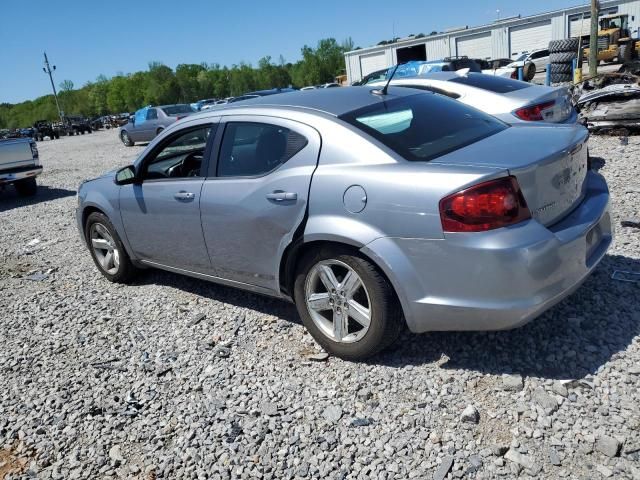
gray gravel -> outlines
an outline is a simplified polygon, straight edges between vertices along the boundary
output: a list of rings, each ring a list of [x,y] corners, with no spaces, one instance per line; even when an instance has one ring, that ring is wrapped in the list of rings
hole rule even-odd
[[[640,344],[640,285],[611,280],[614,269],[640,271],[640,230],[620,226],[621,219],[638,217],[640,138],[632,136],[626,146],[615,137],[592,137],[590,149],[611,187],[617,236],[614,246],[593,276],[574,295],[522,329],[493,333],[440,333],[403,337],[396,348],[367,363],[350,363],[321,355],[300,324],[294,308],[286,303],[168,273],[149,271],[133,287],[110,284],[99,275],[78,236],[74,220],[75,190],[81,180],[130,162],[143,148],[121,146],[112,130],[39,144],[44,168],[37,198],[20,200],[12,190],[0,193],[0,373],[0,478],[108,478],[157,479],[300,478],[337,479],[478,478],[640,479]],[[477,410],[477,423],[460,420],[467,405]]]

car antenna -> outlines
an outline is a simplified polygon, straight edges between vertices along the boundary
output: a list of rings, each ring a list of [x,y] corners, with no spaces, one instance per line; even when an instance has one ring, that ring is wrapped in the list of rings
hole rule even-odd
[[[392,79],[401,63],[398,63],[393,70],[387,81],[385,85],[382,89],[376,89],[372,90],[372,93],[378,95],[387,95],[387,93],[388,87]]]

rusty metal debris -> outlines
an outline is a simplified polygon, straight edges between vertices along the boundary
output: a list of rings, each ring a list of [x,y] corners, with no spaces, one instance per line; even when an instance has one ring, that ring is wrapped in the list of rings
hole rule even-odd
[[[631,131],[640,130],[640,76],[633,73],[638,69],[629,68],[628,70],[603,74],[596,77],[586,79],[574,87],[574,97],[581,121],[593,132],[614,134],[627,133]]]

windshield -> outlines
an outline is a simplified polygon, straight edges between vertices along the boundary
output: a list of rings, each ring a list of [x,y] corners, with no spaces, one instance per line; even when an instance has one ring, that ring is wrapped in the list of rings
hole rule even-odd
[[[516,62],[518,62],[526,60],[529,54],[527,53],[521,55],[514,60]]]
[[[422,93],[381,102],[344,114],[340,118],[372,136],[406,159],[412,161],[427,161],[466,146],[508,128],[506,124],[480,111],[448,98],[430,93]]]
[[[187,113],[193,113],[193,109],[190,105],[184,104],[169,106],[161,108],[165,114],[170,116],[175,115]]]
[[[450,80],[452,82],[478,88],[496,93],[507,93],[531,87],[532,85],[529,83],[508,78],[490,75],[474,73],[469,73],[466,75],[457,77]]]

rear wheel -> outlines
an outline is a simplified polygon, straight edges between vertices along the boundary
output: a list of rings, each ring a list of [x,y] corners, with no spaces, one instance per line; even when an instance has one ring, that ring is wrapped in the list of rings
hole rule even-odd
[[[28,178],[21,180],[17,181],[14,185],[18,194],[21,196],[34,196],[37,192],[37,185],[36,178]]]
[[[342,249],[325,249],[302,258],[296,277],[294,292],[296,306],[306,328],[318,343],[327,351],[343,359],[360,360],[368,358],[389,346],[396,340],[401,330],[401,315],[393,290],[384,276],[368,260]]]
[[[127,131],[123,130],[122,132],[121,130],[120,137],[122,142],[125,146],[130,147],[134,145],[134,143],[131,139]]]
[[[137,270],[132,263],[115,229],[107,217],[103,213],[95,212],[88,216],[85,226],[85,237],[94,262],[102,274],[110,281],[116,283],[127,283],[134,277]]]

